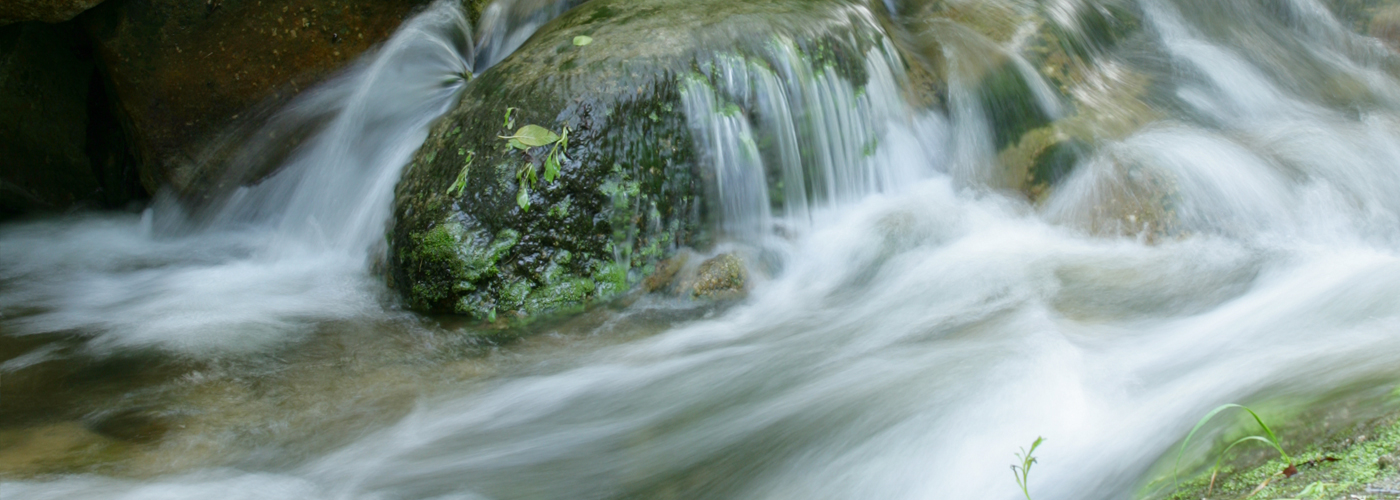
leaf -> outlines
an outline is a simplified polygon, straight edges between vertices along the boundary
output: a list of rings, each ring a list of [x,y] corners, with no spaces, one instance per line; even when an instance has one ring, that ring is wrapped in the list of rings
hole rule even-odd
[[[547,182],[553,182],[558,175],[560,170],[559,162],[555,155],[551,153],[545,160],[544,165],[545,169],[544,174],[544,180]]]
[[[530,124],[523,126],[512,136],[501,136],[502,139],[514,139],[526,146],[535,147],[547,145],[555,142],[561,139],[559,135],[549,130],[537,125]]]
[[[522,182],[518,191],[516,200],[519,207],[524,211],[528,211],[530,204],[529,191],[527,186]]]
[[[593,40],[591,37],[587,36],[580,35],[573,38],[573,44],[580,47],[585,46],[591,44]]]
[[[507,143],[508,149],[513,148],[518,149],[523,151],[531,148],[518,140],[519,139],[510,138]]]
[[[505,114],[503,123],[503,127],[508,129],[514,125],[514,120],[512,116],[513,112],[517,109],[513,107],[508,107]]]

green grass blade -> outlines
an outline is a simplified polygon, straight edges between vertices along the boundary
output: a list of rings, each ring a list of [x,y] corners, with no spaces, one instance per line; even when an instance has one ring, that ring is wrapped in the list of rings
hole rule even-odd
[[[1183,455],[1186,447],[1197,432],[1210,420],[1216,415],[1224,410],[1236,407],[1242,407],[1241,405],[1235,404],[1227,404],[1216,407],[1199,420],[1185,438],[1180,446],[1173,470],[1173,474],[1174,488],[1177,484],[1180,461]]]
[[[1241,408],[1248,412],[1265,432],[1268,436],[1269,444],[1275,448],[1285,460],[1288,464],[1292,465],[1293,461],[1289,455],[1283,450],[1277,437],[1270,427],[1266,425],[1259,415],[1249,408],[1241,406]]]
[[[1261,436],[1251,435],[1239,439],[1233,442],[1221,452],[1217,459],[1215,467],[1218,470],[1223,459],[1233,447],[1249,441],[1259,441],[1276,448],[1274,443]]]

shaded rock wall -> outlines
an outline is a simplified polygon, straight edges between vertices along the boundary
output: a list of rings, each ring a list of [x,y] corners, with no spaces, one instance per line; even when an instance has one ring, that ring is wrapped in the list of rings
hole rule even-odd
[[[21,23],[0,28],[0,214],[12,214],[36,210],[59,210],[82,203],[120,202],[121,178],[110,179],[95,172],[89,157],[89,98],[92,92],[94,69],[81,40],[70,26],[58,26],[39,23]]]
[[[220,152],[208,150],[215,147],[219,134],[240,120],[255,120],[280,102],[338,70],[366,50],[387,38],[411,12],[428,2],[421,0],[356,1],[332,0],[217,0],[203,3],[178,0],[118,0],[105,3],[79,20],[93,41],[97,57],[106,73],[142,165],[141,182],[149,192],[168,184],[186,196],[197,191],[200,179],[214,177],[206,169],[217,168]]]
[[[50,23],[56,23],[69,20],[81,13],[101,3],[104,0],[2,0],[0,4],[0,26],[16,22],[39,21]]]

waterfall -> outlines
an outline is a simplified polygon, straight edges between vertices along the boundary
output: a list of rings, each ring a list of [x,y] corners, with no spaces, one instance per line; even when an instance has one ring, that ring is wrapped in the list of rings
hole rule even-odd
[[[865,53],[865,84],[855,85],[829,64],[819,64],[802,54],[792,39],[778,38],[769,44],[768,52],[759,56],[719,54],[703,65],[708,75],[694,75],[686,80],[684,90],[685,111],[698,145],[716,179],[721,230],[726,237],[757,243],[776,233],[791,234],[807,229],[819,214],[853,204],[873,194],[892,194],[939,171],[945,119],[939,113],[919,112],[906,105],[901,90],[905,84],[901,60],[887,40]],[[892,161],[896,158],[910,158],[916,161]]]

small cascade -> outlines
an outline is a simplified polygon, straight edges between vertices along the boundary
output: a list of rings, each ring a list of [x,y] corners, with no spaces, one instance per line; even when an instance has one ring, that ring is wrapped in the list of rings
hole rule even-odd
[[[586,0],[495,0],[484,9],[478,24],[477,46],[472,58],[473,66],[478,73],[498,63],[517,49],[541,26]]]
[[[232,157],[225,184],[234,186],[208,206],[189,207],[162,196],[137,221],[125,218],[80,220],[56,231],[23,228],[7,232],[0,264],[0,286],[0,305],[0,327],[23,334],[84,331],[89,352],[154,347],[190,354],[257,351],[303,335],[315,322],[380,314],[383,284],[366,269],[384,249],[385,227],[399,174],[424,141],[431,123],[453,106],[472,73],[483,71],[518,47],[507,42],[527,35],[567,7],[568,1],[546,2],[499,0],[487,9],[493,12],[539,12],[535,15],[489,20],[482,38],[474,42],[471,27],[458,0],[439,0],[406,22],[389,40],[336,76],[304,92],[270,118]],[[242,176],[261,171],[257,182],[244,186]],[[494,33],[513,34],[497,40]]]
[[[212,211],[201,230],[249,225],[276,226],[273,246],[280,250],[318,248],[342,252],[361,253],[382,241],[383,229],[400,171],[423,142],[431,122],[454,105],[461,89],[475,73],[482,72],[512,53],[534,31],[578,2],[567,0],[499,0],[490,4],[482,15],[481,30],[476,39],[458,1],[441,0],[407,22],[383,47],[334,79],[303,93],[268,124],[266,132],[257,136],[277,137],[281,131],[314,128],[274,174],[254,185],[236,188],[219,209]],[[251,145],[241,156],[258,161],[284,145],[272,140]]]
[[[810,226],[821,211],[855,203],[871,194],[899,192],[901,187],[938,171],[944,130],[941,115],[921,113],[909,107],[900,92],[905,78],[897,54],[887,41],[867,50],[860,72],[866,81],[855,84],[851,75],[844,75],[831,63],[817,63],[790,39],[774,39],[766,52],[752,57],[720,53],[701,65],[704,73],[687,78],[684,89],[685,112],[696,135],[696,142],[714,172],[722,232],[731,239],[756,242],[777,232],[800,231]]]

